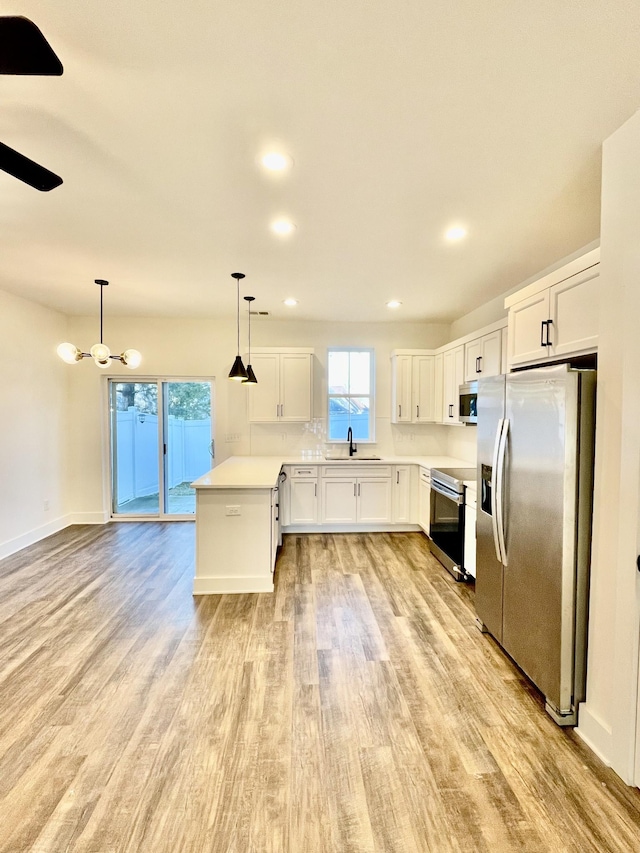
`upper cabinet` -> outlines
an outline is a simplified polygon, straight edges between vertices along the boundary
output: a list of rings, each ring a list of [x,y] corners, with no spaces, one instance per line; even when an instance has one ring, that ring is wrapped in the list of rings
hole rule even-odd
[[[443,354],[443,384],[442,407],[442,423],[457,424],[461,423],[459,419],[459,387],[464,381],[464,345],[461,345],[445,350]]]
[[[289,348],[276,350],[264,348],[253,350],[251,356],[252,365],[258,381],[256,385],[248,386],[249,422],[306,422],[312,419],[312,349]]]
[[[501,373],[502,359],[502,330],[498,329],[465,344],[465,383],[479,378],[497,375]]]
[[[391,423],[431,423],[436,420],[434,354],[421,354],[415,351],[395,351],[392,355],[392,390]]]
[[[599,249],[596,249],[507,298],[504,306],[508,308],[508,342],[510,367],[524,364],[541,363],[568,356],[596,351],[598,342],[599,286]]]

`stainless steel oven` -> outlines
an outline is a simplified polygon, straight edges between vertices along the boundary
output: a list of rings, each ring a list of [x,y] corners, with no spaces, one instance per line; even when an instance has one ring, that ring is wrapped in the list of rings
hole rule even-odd
[[[432,553],[457,580],[467,580],[468,576],[464,566],[465,513],[465,488],[464,481],[476,478],[476,468],[457,468],[455,469],[431,469],[430,532],[431,539],[430,546]]]

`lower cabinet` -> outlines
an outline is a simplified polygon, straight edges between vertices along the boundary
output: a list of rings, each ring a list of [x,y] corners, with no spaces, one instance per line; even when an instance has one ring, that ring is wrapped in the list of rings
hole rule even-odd
[[[420,526],[425,533],[429,535],[430,527],[430,493],[431,489],[430,476],[430,470],[426,468],[419,468],[419,512],[418,521]]]
[[[396,466],[393,478],[393,523],[413,523],[414,521],[412,510],[411,466]]]
[[[287,520],[289,524],[315,524],[318,520],[318,488],[317,479],[291,479],[289,487],[289,511]]]
[[[333,477],[322,480],[322,522],[335,524],[364,523],[385,523],[391,521],[391,480],[389,476],[360,478],[344,477]]]

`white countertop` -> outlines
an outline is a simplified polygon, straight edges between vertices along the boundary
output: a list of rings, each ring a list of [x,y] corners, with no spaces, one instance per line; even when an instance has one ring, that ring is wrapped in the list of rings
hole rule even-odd
[[[235,456],[226,460],[192,483],[194,489],[270,489],[276,485],[280,470],[283,465],[344,465],[346,470],[355,465],[369,465],[374,466],[388,464],[394,465],[413,464],[427,468],[440,467],[474,467],[469,463],[454,457],[442,456],[384,456],[379,460],[359,460],[356,455],[353,459],[345,458],[326,459],[321,457],[310,458],[269,456]],[[467,481],[471,485],[475,481]]]
[[[196,489],[228,489],[232,488],[247,489],[255,488],[262,489],[271,489],[276,485],[283,461],[280,457],[244,457],[236,456],[226,460],[195,481],[190,485]]]

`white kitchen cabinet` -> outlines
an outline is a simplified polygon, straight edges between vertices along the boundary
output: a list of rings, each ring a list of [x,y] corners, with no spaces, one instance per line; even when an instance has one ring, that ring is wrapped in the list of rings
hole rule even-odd
[[[299,478],[291,477],[289,485],[289,505],[287,518],[288,524],[315,524],[318,520],[318,482],[317,477]]]
[[[501,357],[502,341],[502,330],[497,330],[489,334],[485,335],[465,344],[465,382],[469,382],[479,378],[497,375],[501,373],[502,361]]]
[[[431,490],[430,473],[430,469],[420,467],[419,472],[419,524],[423,531],[428,535],[430,530],[430,494]]]
[[[258,381],[256,385],[247,386],[249,414],[249,422],[305,422],[312,419],[312,360],[313,350],[301,350],[297,349],[281,350],[257,349],[252,352],[252,365]]]
[[[419,354],[395,351],[392,355],[392,390],[391,423],[429,423],[435,421],[434,355],[429,353]]]
[[[599,288],[599,262],[537,290],[535,284],[523,289],[521,299],[517,293],[505,299],[505,306],[509,309],[508,326],[509,365],[538,364],[564,357],[596,351],[598,342]],[[562,270],[557,270],[556,277],[562,277]],[[573,261],[572,270],[577,265]],[[550,280],[548,275],[543,281]]]
[[[411,466],[396,466],[393,478],[393,509],[392,520],[396,523],[412,523],[411,478]]]
[[[435,421],[436,412],[435,383],[435,357],[431,355],[423,355],[421,356],[413,356],[412,369],[412,415],[415,423],[430,423]]]
[[[457,424],[461,423],[459,419],[459,387],[464,381],[464,344],[444,351],[443,356],[443,390],[442,423]]]
[[[322,479],[322,523],[333,523],[338,524],[357,523],[357,483],[352,477],[346,477],[340,478]]]
[[[412,355],[392,355],[392,423],[412,423]]]
[[[374,472],[357,472],[361,476],[345,475],[343,468],[326,468],[322,480],[322,522],[336,524],[363,523],[387,523],[391,521],[391,469],[387,466],[382,466]]]
[[[361,523],[385,523],[391,521],[391,482],[389,477],[372,478],[357,480],[357,521]]]

